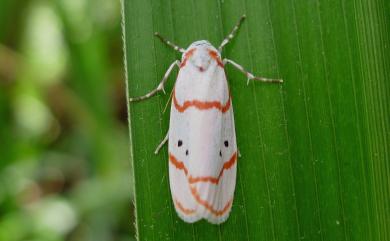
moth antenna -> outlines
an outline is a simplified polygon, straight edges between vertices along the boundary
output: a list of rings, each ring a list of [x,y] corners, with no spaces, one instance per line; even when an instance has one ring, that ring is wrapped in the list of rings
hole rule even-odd
[[[156,32],[153,34],[157,37],[163,42],[174,49],[175,50],[180,52],[183,53],[185,52],[185,49],[184,49],[168,40],[161,35],[160,33]]]
[[[245,20],[246,16],[245,14],[241,16],[237,23],[233,28],[231,32],[226,36],[218,48],[219,52],[221,52],[224,46],[230,42],[235,36],[236,33],[240,27],[243,21]]]

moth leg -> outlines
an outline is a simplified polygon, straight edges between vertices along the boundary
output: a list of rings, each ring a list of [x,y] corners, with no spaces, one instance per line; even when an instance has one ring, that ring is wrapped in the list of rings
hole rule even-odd
[[[238,157],[241,158],[242,157],[241,154],[240,150],[238,149],[237,148]]]
[[[141,101],[149,98],[155,95],[158,91],[163,91],[165,94],[164,85],[173,69],[175,66],[175,65],[179,67],[180,66],[180,62],[179,60],[175,60],[170,66],[166,72],[162,80],[156,88],[150,92],[145,95],[142,96],[129,98],[129,101],[132,102]]]
[[[241,16],[241,17],[230,33],[224,39],[221,43],[219,47],[218,48],[219,52],[222,52],[223,47],[231,41],[234,37],[236,33],[240,27],[242,23],[246,17],[245,13],[244,15]]]
[[[174,90],[173,88],[171,91],[171,92],[170,96],[164,108],[162,113],[166,113],[165,112],[167,109],[171,99],[172,99],[173,94]]]
[[[229,59],[225,58],[223,61],[224,64],[229,63],[234,67],[246,75],[248,79],[247,82],[248,85],[250,80],[255,80],[268,83],[283,83],[283,80],[281,79],[271,79],[263,77],[259,77],[255,76],[251,73],[244,69],[242,66],[235,62]]]
[[[168,40],[161,35],[159,35],[161,34],[157,32],[156,31],[154,35],[156,36],[163,42],[174,49],[175,50],[180,52],[183,53],[185,52],[185,49],[182,48]]]
[[[155,154],[157,155],[160,150],[163,146],[168,141],[169,135],[169,129],[166,135],[159,145],[157,147],[154,153]]]

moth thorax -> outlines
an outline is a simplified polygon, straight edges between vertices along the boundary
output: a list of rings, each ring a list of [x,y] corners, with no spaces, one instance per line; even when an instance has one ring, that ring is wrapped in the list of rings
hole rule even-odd
[[[208,70],[215,57],[216,53],[218,56],[218,52],[208,41],[202,40],[201,41],[197,41],[190,45],[187,50],[183,55],[183,59],[188,59],[191,65],[195,67],[199,72],[204,72]]]

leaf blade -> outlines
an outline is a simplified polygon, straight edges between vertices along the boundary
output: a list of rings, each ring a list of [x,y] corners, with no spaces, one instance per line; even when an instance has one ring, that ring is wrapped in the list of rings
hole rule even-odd
[[[160,114],[169,96],[159,96],[139,104],[130,104],[131,132],[133,140],[139,240],[301,240],[373,240],[388,237],[386,221],[388,206],[385,202],[389,195],[385,188],[389,170],[385,160],[388,156],[388,109],[385,104],[389,99],[388,84],[384,81],[389,75],[385,68],[390,66],[385,57],[383,43],[390,38],[387,32],[380,32],[385,26],[383,11],[377,6],[384,2],[379,0],[373,3],[338,1],[321,2],[277,1],[243,1],[239,3],[231,1],[187,1],[172,0],[167,3],[160,1],[133,1],[124,6],[125,15],[130,23],[125,25],[125,30],[131,33],[125,40],[128,50],[129,92],[131,96],[145,93],[156,86],[169,63],[180,57],[153,37],[152,33],[158,31],[184,48],[192,41],[205,38],[217,45],[243,12],[249,17],[235,40],[225,48],[224,55],[238,62],[256,74],[271,77],[282,77],[286,80],[282,86],[253,83],[247,88],[244,76],[232,69],[226,67],[233,98],[238,142],[243,156],[239,161],[236,196],[231,216],[227,222],[220,226],[213,226],[203,221],[195,224],[186,224],[179,220],[171,203],[168,185],[166,148],[157,156],[153,156],[153,149],[164,136],[168,126],[168,115]],[[364,6],[371,10],[368,15],[363,13]],[[172,75],[168,89],[172,88],[174,80]],[[366,45],[374,49],[374,54],[370,54]],[[370,76],[375,82],[367,82]],[[378,157],[372,153],[384,153]],[[373,22],[383,24],[376,27]],[[360,160],[357,166],[353,160]]]

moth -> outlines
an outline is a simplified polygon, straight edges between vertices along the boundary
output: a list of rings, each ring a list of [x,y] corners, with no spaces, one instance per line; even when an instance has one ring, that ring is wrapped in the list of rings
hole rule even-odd
[[[170,189],[174,206],[179,217],[186,222],[191,223],[204,219],[214,224],[220,224],[228,218],[233,202],[236,179],[237,160],[239,155],[237,146],[232,101],[224,68],[226,64],[230,64],[246,75],[248,80],[254,80],[269,83],[283,83],[281,79],[270,79],[262,77],[257,77],[232,60],[226,58],[222,59],[221,55],[223,47],[232,40],[246,16],[244,14],[217,49],[205,40],[195,41],[186,49],[182,48],[161,36],[158,32],[154,34],[173,49],[182,53],[182,58],[173,62],[169,67],[159,85],[149,93],[140,97],[130,98],[130,102],[141,101],[149,98],[161,91],[165,93],[164,86],[172,70],[177,66],[179,70],[172,94],[169,129],[165,137],[155,151],[156,155],[164,144],[168,142],[169,170]]]

